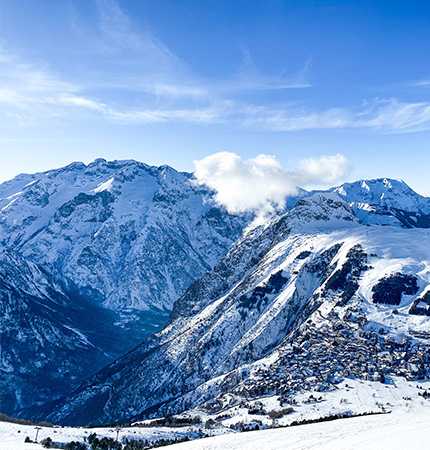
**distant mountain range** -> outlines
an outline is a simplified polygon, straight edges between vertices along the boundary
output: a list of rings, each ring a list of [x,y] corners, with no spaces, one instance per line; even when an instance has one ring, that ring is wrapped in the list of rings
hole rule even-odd
[[[296,393],[305,389],[331,390],[345,377],[381,380],[393,374],[419,380],[429,372],[427,340],[430,336],[430,248],[427,244],[430,232],[430,200],[415,193],[403,181],[384,179],[348,183],[327,191],[309,192],[301,190],[294,208],[277,213],[263,226],[250,226],[252,216],[232,216],[213,203],[213,192],[193,184],[193,177],[165,166],[156,169],[134,161],[109,162],[98,160],[88,166],[78,163],[42,174],[22,175],[0,186],[0,224],[2,247],[0,296],[5,312],[2,326],[8,344],[2,354],[2,408],[6,413],[70,424],[128,421],[198,407],[212,412],[263,395],[277,395],[282,403],[291,403]],[[171,313],[163,329],[147,338],[167,317]]]
[[[7,414],[70,424],[128,421],[198,407],[212,412],[262,395],[277,394],[283,403],[293,402],[294,394],[304,389],[330,390],[346,377],[382,380],[391,374],[419,380],[429,372],[427,340],[430,336],[430,247],[430,199],[416,194],[403,181],[387,179],[359,181],[323,191],[302,191],[263,226],[252,226],[252,216],[232,216],[214,203],[214,193],[194,183],[192,174],[178,172],[168,166],[152,167],[134,161],[96,161],[91,164],[74,163],[66,167],[34,175],[22,175],[0,185],[0,286],[2,341],[1,410]]]
[[[331,191],[336,193],[351,206],[357,217],[362,220],[365,224],[388,225],[401,226],[407,228],[430,228],[430,198],[422,196],[416,193],[405,183],[401,180],[381,179],[362,181],[351,183],[346,183],[341,186],[331,189]]]

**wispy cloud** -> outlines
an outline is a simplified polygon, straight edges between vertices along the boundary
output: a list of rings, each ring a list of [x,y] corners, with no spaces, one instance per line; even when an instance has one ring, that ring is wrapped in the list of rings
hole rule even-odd
[[[50,102],[54,104],[58,104],[65,105],[82,107],[91,110],[104,112],[109,108],[104,103],[98,102],[81,97],[71,96],[59,96],[61,97],[47,99],[47,102]]]
[[[0,61],[2,65],[2,85],[0,89],[0,104],[8,106],[3,113],[7,119],[21,125],[34,125],[52,117],[68,120],[82,120],[82,111],[86,111],[85,118],[100,118],[120,124],[137,124],[177,122],[203,124],[222,124],[226,126],[278,132],[288,132],[319,129],[357,129],[387,133],[400,133],[430,130],[430,102],[403,102],[398,99],[374,99],[361,105],[321,109],[290,103],[283,103],[258,105],[240,100],[242,91],[283,90],[311,87],[310,74],[311,59],[307,61],[300,73],[285,76],[285,71],[270,75],[262,73],[255,64],[248,49],[243,48],[243,60],[238,72],[223,80],[202,79],[192,73],[185,63],[171,51],[147,29],[143,29],[113,0],[96,0],[99,22],[99,32],[105,41],[106,51],[128,54],[120,73],[109,74],[95,68],[96,76],[91,81],[73,82],[55,72],[49,65],[42,61],[26,62],[4,47],[0,47]],[[123,96],[113,95],[127,90],[137,93],[133,102],[122,101]],[[416,82],[423,86],[430,84],[430,80]]]
[[[244,118],[243,122],[246,126],[259,128],[272,131],[296,131],[316,129],[352,129],[350,128],[373,130],[390,133],[409,132],[430,130],[430,103],[426,102],[414,103],[402,102],[396,99],[375,99],[371,102],[366,102],[362,107],[348,108],[335,108],[319,111],[308,109],[281,108],[275,109],[264,107],[255,108],[249,107],[244,109]]]
[[[96,0],[100,19],[99,23],[101,31],[109,38],[109,43],[113,44],[122,50],[126,49],[150,59],[152,63],[155,59],[158,64],[163,63],[167,65],[177,65],[183,63],[151,33],[147,30],[141,30],[131,17],[126,14],[116,1],[112,0]]]
[[[125,124],[140,124],[160,122],[173,122],[171,121],[208,124],[221,123],[228,114],[232,106],[231,102],[218,102],[205,107],[190,109],[169,109],[165,108],[136,110],[120,110],[109,106],[103,103],[81,97],[68,96],[46,99],[52,104],[81,108],[101,113],[105,117],[114,122]]]
[[[314,111],[308,108],[281,108],[259,107],[248,106],[243,108],[243,125],[249,127],[262,129],[270,131],[299,131],[313,129],[328,129],[349,127],[353,121],[351,113],[346,109],[338,108],[321,111]]]
[[[423,80],[412,81],[414,82],[410,83],[410,86],[415,87],[426,87],[430,86],[430,79],[421,79]]]
[[[312,86],[309,80],[309,70],[311,63],[310,59],[306,62],[303,68],[297,73],[291,76],[285,76],[285,70],[280,73],[270,75],[262,73],[254,62],[248,48],[242,46],[243,59],[239,69],[233,76],[223,82],[219,87],[224,92],[251,90],[283,90],[290,89],[307,88]]]
[[[7,105],[4,109],[5,116],[12,120],[16,119],[19,125],[36,125],[42,116],[49,117],[57,116],[57,112],[49,104],[48,98],[79,93],[80,89],[76,84],[63,80],[53,74],[49,66],[43,62],[24,62],[10,52],[6,50],[4,46],[0,46],[0,56],[2,67],[2,84],[0,88],[0,104]]]
[[[124,112],[111,109],[106,110],[106,116],[110,119],[117,122],[127,124],[139,124],[155,122],[179,122],[205,124],[223,123],[225,119],[222,113],[223,109],[221,105],[217,106],[216,105],[205,108],[187,109],[161,109],[134,111],[126,111]]]
[[[16,99],[19,97],[18,92],[26,93],[29,95],[50,92],[74,92],[79,89],[75,84],[64,81],[54,75],[48,64],[44,62],[26,62],[22,61],[5,48],[4,46],[0,45],[0,61],[2,65],[2,92],[8,92],[11,96],[13,92]]]
[[[243,124],[245,106],[231,100],[231,93],[247,90],[289,89],[307,86],[306,77],[307,66],[296,76],[285,78],[280,74],[269,76],[261,73],[253,62],[249,53],[245,50],[243,64],[237,73],[223,81],[203,79],[195,75],[185,63],[152,34],[148,27],[143,28],[133,20],[115,0],[95,0],[99,27],[98,35],[93,29],[85,38],[96,40],[88,47],[99,49],[102,41],[102,52],[115,55],[115,60],[119,58],[121,69],[117,72],[101,71],[98,67],[88,68],[89,76],[79,83],[67,81],[62,76],[54,73],[50,66],[42,61],[27,63],[3,47],[0,55],[3,65],[3,84],[0,90],[0,103],[7,104],[9,109],[7,117],[12,120],[16,118],[20,124],[35,124],[34,120],[22,120],[23,114],[45,117],[77,118],[74,114],[77,108],[85,109],[88,113],[99,114],[110,120],[122,123],[140,123],[178,121],[209,124],[228,122]],[[134,108],[126,102],[118,101],[114,92],[132,91],[139,95],[139,108]]]
[[[114,0],[96,0],[100,18],[100,29],[109,42],[108,51],[130,52],[139,58],[139,62],[134,71],[140,72],[142,76],[126,76],[119,82],[110,85],[123,89],[134,90],[158,96],[174,98],[183,97],[197,98],[211,96],[216,97],[246,90],[279,90],[310,87],[308,73],[310,65],[310,59],[298,73],[287,77],[282,73],[271,75],[262,73],[252,60],[250,52],[247,48],[242,47],[243,59],[238,71],[222,81],[203,79],[195,75],[185,62],[179,57],[168,49],[147,27],[143,29],[126,14]]]
[[[119,5],[115,0],[96,0],[99,17],[99,25],[103,40],[106,44],[104,49],[110,53],[116,53],[119,58],[126,57],[125,65],[129,65],[131,70],[123,74],[122,78],[111,83],[108,76],[107,83],[122,89],[134,90],[140,92],[144,92],[158,96],[179,96],[179,92],[183,96],[200,94],[203,89],[195,83],[191,71],[185,62],[166,47],[150,30],[148,26],[142,29],[141,25],[136,23]]]
[[[100,115],[111,121],[123,124],[140,124],[159,122],[182,122],[204,124],[224,124],[232,126],[280,132],[319,129],[362,129],[390,133],[430,130],[430,102],[405,102],[395,99],[376,99],[354,108],[331,108],[324,110],[318,110],[291,105],[283,107],[257,106],[210,95],[208,91],[195,87],[186,87],[184,96],[195,96],[194,103],[182,98],[183,91],[179,86],[162,83],[154,84],[151,88],[158,95],[169,97],[170,101],[166,104],[155,104],[150,102],[146,108],[131,109],[90,97],[84,88],[55,76],[45,63],[25,63],[9,54],[3,49],[1,53],[3,64],[3,85],[0,89],[0,103],[8,106],[7,117],[21,125],[36,125],[42,117],[71,117],[79,120],[80,115],[75,113],[76,109],[83,109],[92,114]]]
[[[411,103],[401,102],[396,99],[389,99],[385,100],[375,99],[372,105],[359,114],[352,125],[358,127],[375,128],[378,130],[389,132],[409,132],[430,130],[430,103],[426,102]]]
[[[34,115],[27,113],[6,113],[6,117],[7,117],[14,120],[19,126],[35,126],[39,124],[34,116]]]
[[[120,80],[111,80],[101,82],[98,87],[105,89],[111,89],[123,91],[128,91],[147,94],[155,97],[159,99],[184,100],[192,101],[207,98],[211,96],[209,90],[202,84],[198,85],[186,80],[159,80],[158,77],[142,77],[128,76]]]

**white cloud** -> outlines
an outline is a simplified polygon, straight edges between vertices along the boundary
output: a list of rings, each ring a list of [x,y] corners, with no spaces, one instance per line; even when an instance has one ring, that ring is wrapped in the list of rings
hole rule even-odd
[[[108,109],[105,104],[88,99],[82,97],[68,96],[62,96],[55,99],[51,99],[53,103],[61,104],[65,105],[82,107],[96,111],[100,111],[104,112]]]
[[[316,183],[333,184],[341,180],[351,171],[352,167],[350,163],[344,155],[336,154],[337,155],[325,156],[317,158],[307,158],[302,160],[299,165],[300,169],[298,172],[301,183],[301,185],[304,185]]]
[[[411,86],[416,87],[425,87],[430,86],[430,79],[423,79],[421,80],[415,81],[410,84]]]
[[[412,103],[401,102],[396,99],[383,100],[375,99],[372,105],[359,114],[352,125],[358,127],[375,128],[382,131],[393,132],[410,132],[428,130],[430,129],[430,103],[426,102]]]
[[[253,211],[263,214],[284,206],[286,197],[297,194],[297,187],[321,183],[333,183],[342,179],[350,169],[350,164],[343,155],[327,156],[320,158],[312,158],[301,161],[298,169],[290,170],[284,168],[274,156],[260,154],[255,158],[243,161],[239,155],[228,152],[220,152],[194,162],[196,168],[195,175],[198,183],[207,186],[216,191],[215,200],[232,214]]]

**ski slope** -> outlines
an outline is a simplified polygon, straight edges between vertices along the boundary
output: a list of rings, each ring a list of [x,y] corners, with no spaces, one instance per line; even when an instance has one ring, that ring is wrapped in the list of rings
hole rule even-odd
[[[313,449],[324,450],[405,450],[409,449],[418,450],[430,449],[430,414],[422,414],[393,413],[381,415],[358,417],[327,422],[291,427],[225,435],[178,444],[168,447],[174,450],[278,450],[309,450]]]

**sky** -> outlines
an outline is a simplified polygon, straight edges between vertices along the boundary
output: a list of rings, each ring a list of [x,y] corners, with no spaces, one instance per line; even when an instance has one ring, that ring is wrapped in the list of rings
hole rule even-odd
[[[77,160],[88,163],[99,157],[107,159],[135,159],[153,165],[169,164],[179,170],[195,171],[194,163],[216,154],[233,155],[245,164],[252,164],[262,154],[272,158],[286,170],[300,170],[304,161],[348,161],[338,181],[382,177],[401,178],[420,193],[430,191],[430,1],[390,1],[224,0],[0,0],[0,182],[9,179],[21,172],[35,172],[62,166]],[[315,179],[315,185],[328,184],[328,178]]]

